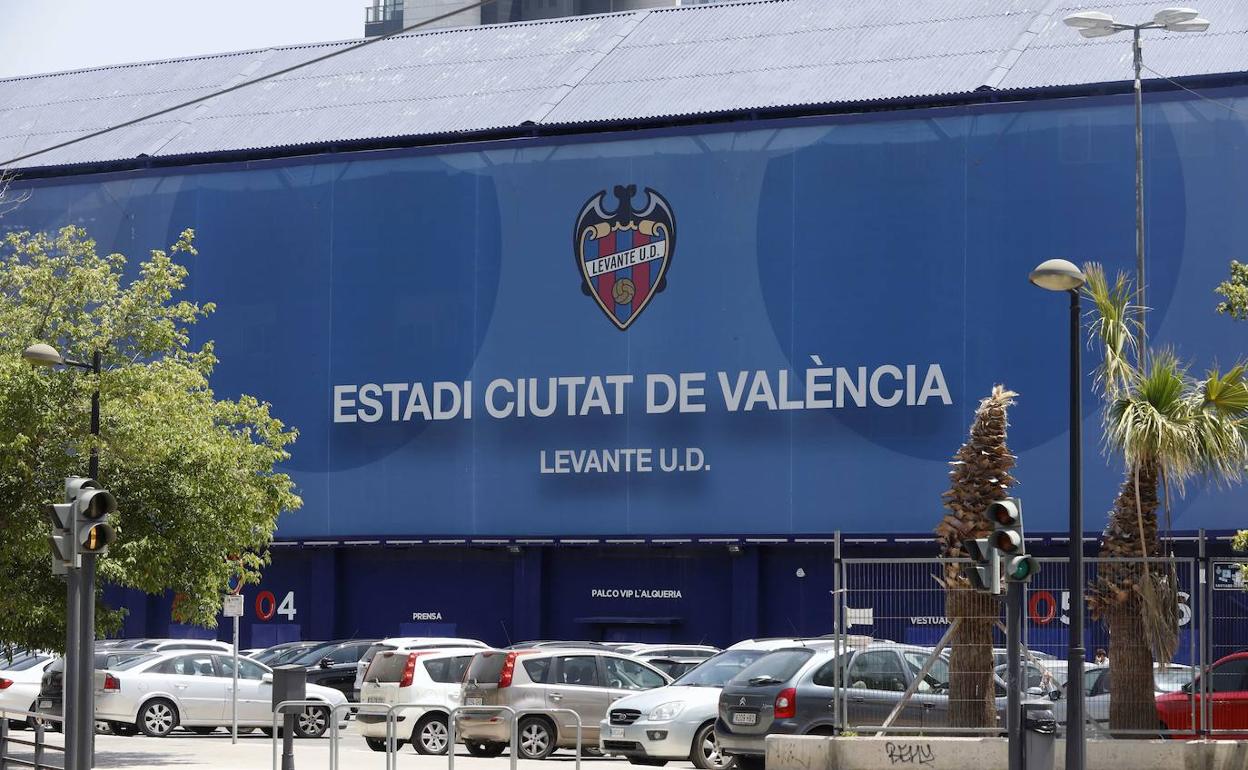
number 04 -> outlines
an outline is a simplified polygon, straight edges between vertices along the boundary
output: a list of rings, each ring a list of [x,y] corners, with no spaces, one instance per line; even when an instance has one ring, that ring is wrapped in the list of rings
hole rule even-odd
[[[284,616],[288,621],[294,619],[297,613],[295,606],[295,595],[294,591],[289,591],[284,597],[277,609],[277,614]]]

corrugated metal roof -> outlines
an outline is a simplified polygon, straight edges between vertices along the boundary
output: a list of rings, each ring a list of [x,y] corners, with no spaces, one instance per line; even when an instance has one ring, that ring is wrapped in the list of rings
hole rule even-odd
[[[741,110],[964,94],[987,88],[1014,90],[1120,81],[1130,79],[1130,42],[1121,37],[1084,40],[1060,20],[1081,5],[1055,0],[758,0],[400,35],[176,112],[16,164],[31,167],[321,144],[329,142],[484,131],[535,125],[572,125],[620,120],[654,119]],[[0,80],[0,160],[56,144],[354,44],[341,42],[262,50]],[[1248,2],[1202,0],[1202,10],[1215,26],[1199,36],[1148,32],[1146,64],[1170,77],[1248,71]],[[1157,4],[1120,2],[1098,7],[1130,22],[1149,18]]]

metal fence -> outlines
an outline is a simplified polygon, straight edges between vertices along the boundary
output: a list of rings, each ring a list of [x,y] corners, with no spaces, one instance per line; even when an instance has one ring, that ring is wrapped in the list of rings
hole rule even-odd
[[[967,561],[932,559],[845,559],[838,560],[833,623],[840,653],[832,678],[838,729],[858,733],[1002,734],[1006,729],[1005,603],[1000,599],[975,592],[956,579]],[[1082,588],[1089,604],[1085,625],[1084,719],[1088,736],[1141,737],[1244,736],[1248,726],[1235,721],[1232,705],[1220,706],[1219,688],[1244,687],[1248,673],[1215,665],[1227,655],[1248,650],[1248,593],[1231,579],[1248,560],[1183,558],[1145,559],[1086,558]],[[1047,701],[1062,733],[1066,729],[1070,591],[1066,559],[1047,558],[1024,592],[1022,688],[1028,701]],[[1169,652],[1169,662],[1159,665],[1160,649]]]
[[[9,709],[0,709],[0,770],[22,767],[37,770],[60,770],[64,765],[64,743],[51,743],[48,739],[53,732],[51,724],[64,721],[60,716]],[[27,731],[13,729],[18,725]],[[63,732],[54,733],[63,736]]]
[[[444,705],[435,703],[409,703],[387,704],[348,702],[329,708],[329,770],[336,770],[340,767],[339,742],[341,737],[338,713],[342,710],[385,717],[385,769],[397,768],[397,753],[406,739],[400,735],[396,717],[400,712],[420,709],[428,713],[445,714],[447,718],[447,746],[445,754],[448,770],[454,770],[457,741],[456,725],[461,714],[505,714],[509,725],[509,760],[511,770],[516,769],[519,756],[518,745],[520,720],[527,715],[537,714],[550,716],[565,715],[571,718],[569,723],[575,734],[574,755],[574,770],[580,770],[584,751],[584,726],[581,716],[575,710],[564,708],[539,709],[531,708],[518,709],[507,706],[458,706],[447,710]],[[283,738],[281,725],[284,714],[297,713],[308,707],[325,708],[323,701],[307,700],[292,700],[280,702],[274,710],[270,731],[272,750],[272,769],[277,770],[284,765],[281,759]],[[556,731],[570,729],[568,725],[556,725]],[[6,770],[1,760],[0,770]]]

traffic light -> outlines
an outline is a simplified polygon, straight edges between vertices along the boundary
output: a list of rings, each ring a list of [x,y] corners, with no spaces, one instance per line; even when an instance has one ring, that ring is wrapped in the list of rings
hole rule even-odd
[[[1001,581],[1000,554],[998,550],[992,547],[990,538],[962,540],[962,546],[974,563],[973,567],[965,572],[974,590],[995,595],[1001,594]]]
[[[80,560],[76,551],[73,534],[73,507],[71,503],[46,505],[45,509],[53,526],[53,530],[49,540],[51,548],[52,574],[65,575],[70,567],[80,567]]]
[[[992,545],[1001,555],[1006,580],[1026,582],[1039,572],[1039,565],[1036,559],[1026,552],[1021,500],[1013,497],[991,503],[985,514],[996,526],[992,539]]]
[[[98,483],[91,479],[72,477],[66,481],[66,498],[73,506],[73,541],[78,553],[103,555],[107,549],[117,538],[116,532],[112,525],[107,522],[106,517],[117,510],[116,500],[111,493],[99,487]]]

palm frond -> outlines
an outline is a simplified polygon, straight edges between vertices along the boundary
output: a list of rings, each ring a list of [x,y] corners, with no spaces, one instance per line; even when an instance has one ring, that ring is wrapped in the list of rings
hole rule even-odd
[[[1136,375],[1134,361],[1138,352],[1138,318],[1131,301],[1132,293],[1129,280],[1123,273],[1119,272],[1111,286],[1103,268],[1099,263],[1087,263],[1084,268],[1087,279],[1083,292],[1093,303],[1094,309],[1089,312],[1091,330],[1101,343],[1102,360],[1095,372],[1096,385],[1107,398],[1112,400],[1131,387]]]

